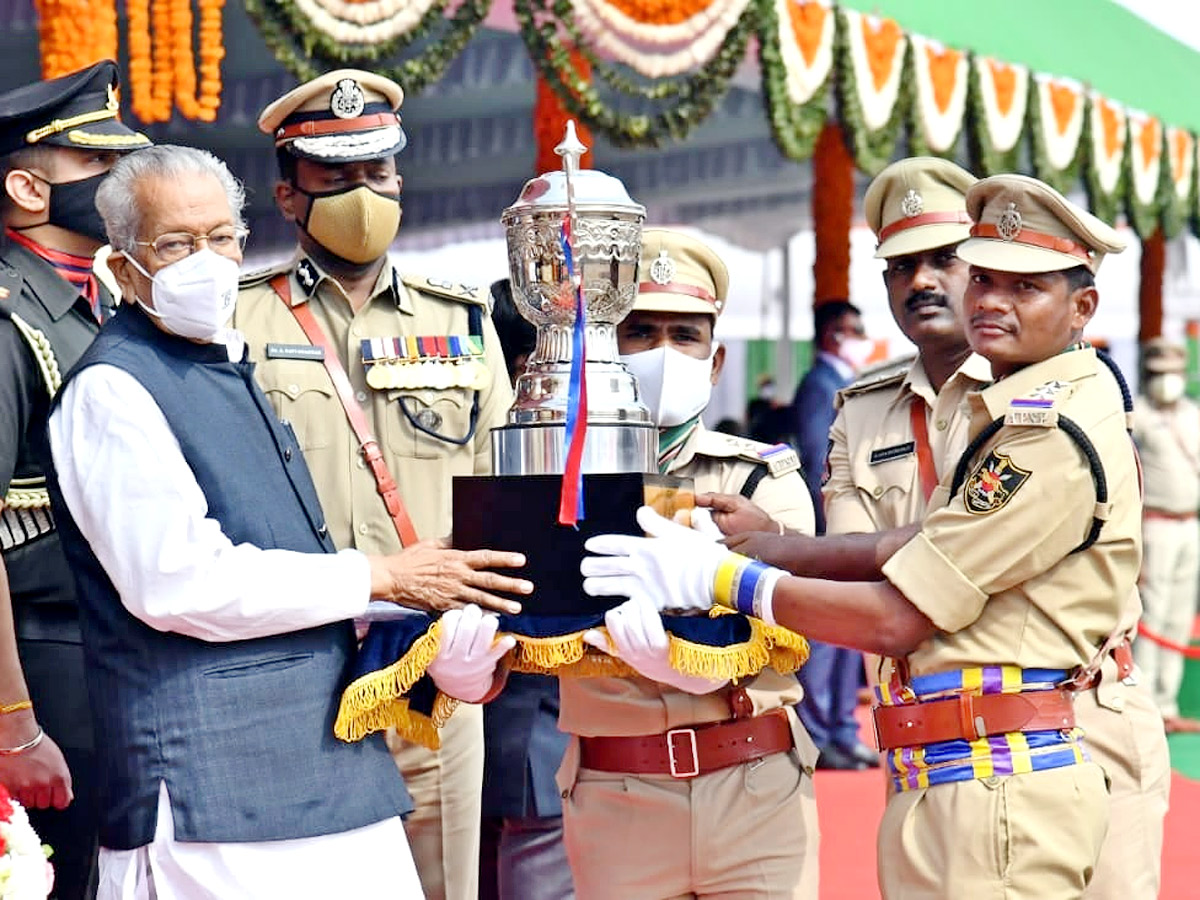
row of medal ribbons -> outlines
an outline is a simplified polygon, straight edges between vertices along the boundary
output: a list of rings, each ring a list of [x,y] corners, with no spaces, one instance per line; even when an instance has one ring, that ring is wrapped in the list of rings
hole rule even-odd
[[[362,360],[367,369],[366,378],[369,385],[376,390],[425,388],[444,389],[453,387],[481,390],[488,385],[490,374],[484,358],[482,337],[473,335],[444,335],[440,336],[423,336],[378,337],[362,340]]]

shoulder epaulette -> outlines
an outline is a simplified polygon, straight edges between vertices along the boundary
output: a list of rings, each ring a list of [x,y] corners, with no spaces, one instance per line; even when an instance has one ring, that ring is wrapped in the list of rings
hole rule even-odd
[[[773,477],[778,477],[800,469],[800,462],[798,454],[790,445],[783,443],[771,445],[718,432],[706,431],[697,445],[696,452],[702,455],[724,458],[735,458],[766,467],[769,474]]]
[[[474,286],[439,278],[406,274],[401,276],[401,280],[406,286],[418,291],[461,302],[479,305],[490,314],[491,299],[489,290],[485,287]]]
[[[289,260],[269,267],[244,274],[239,279],[239,289],[241,290],[265,284],[274,276],[290,272],[293,262]]]
[[[1056,427],[1058,423],[1058,412],[1056,408],[1074,392],[1074,386],[1069,382],[1053,380],[1040,385],[1022,396],[1010,400],[1004,418],[1004,425],[1044,427]]]
[[[874,391],[883,388],[900,384],[907,376],[916,359],[916,354],[911,354],[872,366],[862,371],[855,381],[838,392],[839,402],[850,397]]]

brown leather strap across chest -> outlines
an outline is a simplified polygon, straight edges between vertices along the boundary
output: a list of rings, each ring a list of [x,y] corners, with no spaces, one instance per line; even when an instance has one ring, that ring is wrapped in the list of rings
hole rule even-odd
[[[690,778],[790,750],[794,745],[791,726],[785,711],[777,709],[760,716],[694,727],[673,729],[663,734],[624,737],[616,736],[580,738],[581,767],[598,771],[648,775],[670,775],[677,778]]]
[[[977,695],[961,694],[948,699],[873,708],[873,715],[877,744],[881,751],[953,740],[976,740],[987,736],[1008,733],[1060,730],[1075,727],[1075,717],[1071,694],[1063,689],[1022,693]]]

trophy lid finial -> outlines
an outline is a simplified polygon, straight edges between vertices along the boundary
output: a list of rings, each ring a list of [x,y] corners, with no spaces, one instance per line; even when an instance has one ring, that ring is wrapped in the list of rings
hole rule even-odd
[[[563,168],[568,174],[573,175],[579,170],[579,165],[582,155],[589,149],[577,138],[575,123],[572,119],[567,121],[563,141],[555,147],[555,153],[562,157],[563,163]]]

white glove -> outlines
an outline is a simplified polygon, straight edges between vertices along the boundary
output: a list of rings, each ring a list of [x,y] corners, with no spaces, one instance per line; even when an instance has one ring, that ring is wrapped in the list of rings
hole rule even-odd
[[[611,534],[592,537],[584,545],[588,552],[601,555],[584,557],[580,565],[585,593],[593,596],[646,596],[660,611],[707,611],[713,604],[713,584],[718,564],[730,551],[699,532],[664,518],[649,507],[643,506],[637,512],[637,522],[651,538]]]
[[[611,645],[602,633],[596,630],[587,630],[582,637],[587,644],[621,659],[643,676],[653,681],[672,686],[690,694],[707,694],[723,686],[728,682],[686,675],[676,671],[669,665],[669,640],[658,611],[646,595],[639,593],[629,600],[607,612],[605,618]]]
[[[498,625],[498,616],[486,614],[477,605],[468,605],[460,609],[449,610],[440,617],[441,633],[439,651],[428,667],[428,673],[442,692],[454,698],[468,702],[477,702],[485,696],[491,687],[497,663],[516,644],[516,639],[510,635],[494,641]]]
[[[713,519],[713,510],[706,507],[695,507],[690,511],[691,521],[691,529],[714,541],[718,541],[726,537],[719,527]]]

